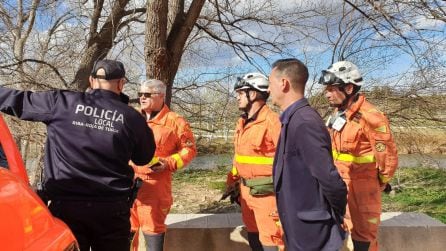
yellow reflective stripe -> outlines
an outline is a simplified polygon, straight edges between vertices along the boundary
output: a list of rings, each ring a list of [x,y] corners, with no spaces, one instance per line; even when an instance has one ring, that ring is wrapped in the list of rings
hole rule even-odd
[[[381,174],[379,174],[379,178],[382,184],[383,183],[388,183],[390,180],[391,179]]]
[[[159,162],[159,158],[155,156],[154,156],[150,162],[149,161],[148,166],[151,166]]]
[[[375,131],[383,133],[387,133],[387,129],[386,125],[383,125],[379,127],[374,129]]]
[[[244,156],[236,154],[235,156],[235,160],[237,163],[244,164],[251,164],[268,165],[272,165],[274,160],[274,158],[273,157],[269,157],[251,156]]]
[[[332,152],[334,160],[337,160],[347,162],[351,162],[359,164],[373,163],[376,162],[375,157],[374,155],[355,156],[350,154],[343,153],[339,153],[335,150],[332,151]]]
[[[33,227],[29,218],[26,218],[24,224],[24,233],[29,233],[33,231]]]
[[[237,176],[238,175],[238,171],[236,167],[234,165],[231,170],[231,172],[233,176]]]
[[[177,165],[177,169],[180,169],[184,167],[184,163],[182,159],[181,160],[181,156],[177,153],[170,156],[172,157],[172,158],[176,160]]]
[[[369,221],[368,222],[372,223],[373,224],[377,224],[378,222],[378,218],[371,218],[367,220]]]
[[[33,231],[33,229],[32,225],[28,225],[24,227],[24,233],[29,233]]]
[[[43,207],[42,206],[38,206],[36,207],[32,210],[31,215],[34,215],[41,212],[42,210],[43,212]]]

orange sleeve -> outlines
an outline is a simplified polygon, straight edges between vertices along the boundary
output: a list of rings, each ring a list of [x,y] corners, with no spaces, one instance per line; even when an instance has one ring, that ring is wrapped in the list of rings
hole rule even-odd
[[[175,171],[183,168],[189,164],[195,157],[197,153],[195,141],[192,131],[188,122],[184,118],[180,117],[176,117],[177,131],[179,149],[178,152],[171,154],[170,157],[166,158],[170,170]]]
[[[272,116],[271,119],[271,125],[269,128],[269,134],[273,143],[276,149],[280,135],[281,129],[281,123],[278,114],[273,114],[276,116]]]
[[[386,117],[383,113],[375,109],[364,114],[366,122],[365,132],[369,140],[374,153],[377,165],[379,172],[379,179],[382,184],[389,182],[393,176],[398,166],[398,158],[396,146],[390,129],[389,122]]]

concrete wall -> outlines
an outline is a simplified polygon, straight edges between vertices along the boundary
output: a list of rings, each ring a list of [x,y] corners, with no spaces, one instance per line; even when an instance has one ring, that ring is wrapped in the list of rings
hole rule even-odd
[[[165,249],[167,251],[249,251],[246,232],[243,226],[240,214],[170,214],[167,219],[168,229],[166,236]],[[418,213],[384,213],[381,217],[382,222],[380,227],[379,236],[380,251],[442,251],[446,250],[446,225],[424,214]],[[344,250],[349,250],[346,246]],[[141,247],[140,250],[146,250]]]

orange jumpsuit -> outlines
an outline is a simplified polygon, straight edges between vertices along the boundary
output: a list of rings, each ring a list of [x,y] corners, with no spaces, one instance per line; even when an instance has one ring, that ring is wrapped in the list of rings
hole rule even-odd
[[[281,129],[281,125],[278,114],[272,111],[265,105],[261,109],[254,120],[245,125],[246,119],[239,118],[234,137],[235,155],[233,161],[232,175],[241,177],[243,179],[248,179],[272,176],[272,166],[278,139]],[[247,232],[259,232],[259,238],[262,244],[266,246],[277,246],[282,245],[280,230],[275,221],[277,216],[272,214],[277,212],[276,201],[274,194],[262,196],[252,196],[249,192],[250,187],[245,186],[241,181],[240,190],[240,201],[243,221],[247,228]]]
[[[173,202],[171,185],[172,179],[172,173],[184,167],[191,162],[197,154],[194,137],[189,125],[183,117],[173,112],[165,105],[161,111],[152,119],[148,121],[148,125],[153,131],[156,144],[156,149],[155,156],[151,163],[156,162],[159,157],[167,161],[166,170],[155,174],[148,166],[133,166],[135,172],[135,176],[140,178],[144,181],[131,210],[131,225],[132,231],[137,231],[139,227],[145,234],[158,234],[166,232],[165,220]],[[137,246],[138,235],[134,240],[133,247]]]
[[[373,105],[366,100],[364,96],[360,94],[357,100],[345,111],[346,119],[346,123],[342,129],[338,131],[333,128],[329,129],[332,141],[333,157],[336,166],[348,189],[348,202],[346,212],[345,221],[353,240],[370,242],[370,246],[369,250],[378,250],[377,239],[378,227],[380,223],[381,205],[381,189],[393,176],[398,164],[398,159],[396,147],[389,127],[389,123],[385,115],[381,112]]]

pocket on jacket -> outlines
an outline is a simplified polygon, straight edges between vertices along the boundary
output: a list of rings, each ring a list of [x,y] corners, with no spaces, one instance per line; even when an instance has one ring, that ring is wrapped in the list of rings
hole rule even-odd
[[[331,219],[331,215],[328,211],[324,210],[313,210],[311,211],[303,211],[297,212],[297,216],[300,220],[307,221],[323,221]]]
[[[361,136],[362,129],[361,129],[360,125],[355,123],[351,123],[350,125],[346,126],[346,128],[344,128],[344,133],[342,134],[342,138],[344,142],[342,142],[342,146],[346,149],[340,149],[343,151],[354,152],[356,148],[360,141],[359,139]]]
[[[259,127],[261,128],[257,128],[254,130],[248,130],[249,134],[247,138],[243,137],[245,139],[249,139],[249,143],[250,143],[254,150],[262,150],[262,146],[264,142],[264,136],[266,133],[266,128],[264,127]]]

